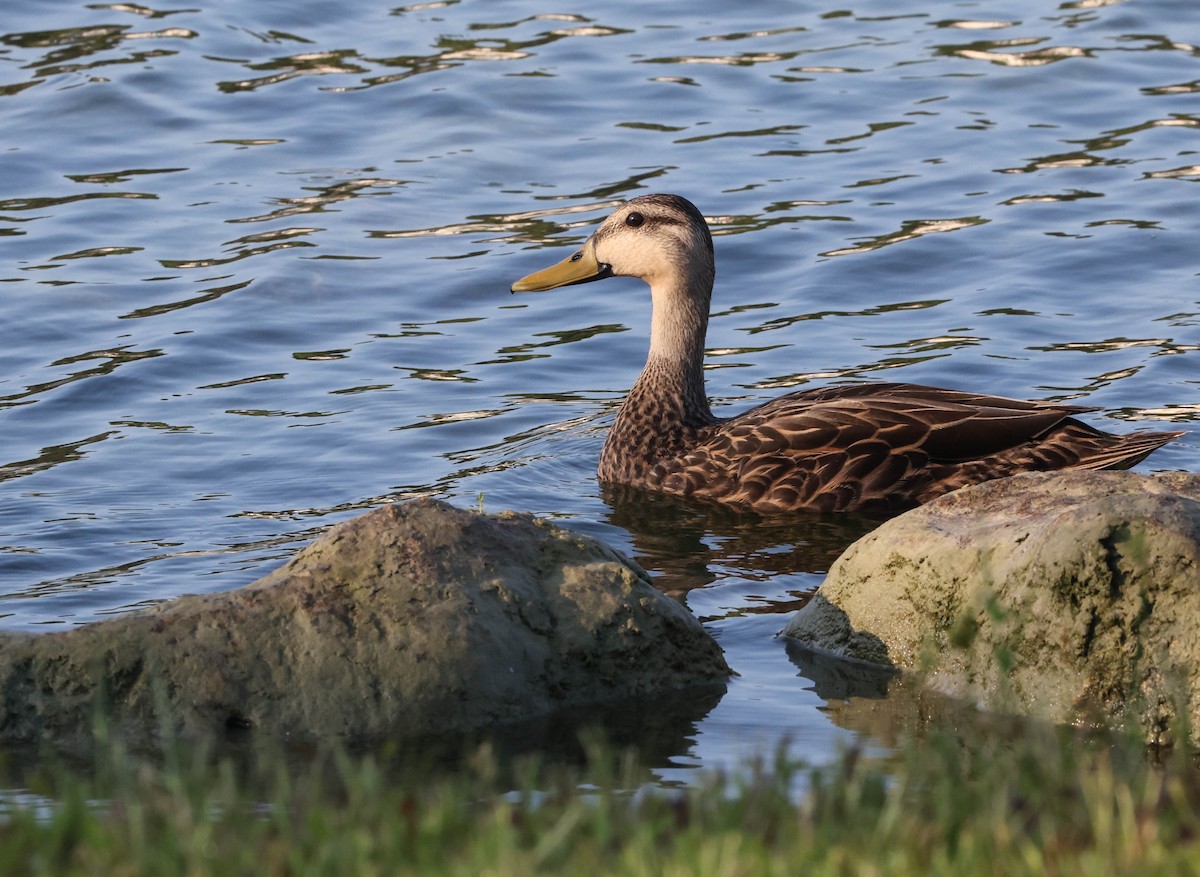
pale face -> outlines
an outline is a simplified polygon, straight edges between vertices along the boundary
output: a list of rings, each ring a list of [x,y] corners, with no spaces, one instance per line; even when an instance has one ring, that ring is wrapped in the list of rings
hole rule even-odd
[[[713,260],[711,238],[702,215],[685,199],[668,195],[650,195],[633,199],[620,207],[601,224],[580,249],[560,263],[521,279],[511,286],[514,292],[543,290],[600,279],[614,275],[638,277],[650,284],[652,288],[687,286],[707,290],[712,283]]]
[[[622,206],[600,226],[585,245],[585,249],[590,245],[596,263],[609,266],[613,275],[642,278],[653,287],[690,268],[706,243],[704,236],[689,216],[655,203],[635,200]]]

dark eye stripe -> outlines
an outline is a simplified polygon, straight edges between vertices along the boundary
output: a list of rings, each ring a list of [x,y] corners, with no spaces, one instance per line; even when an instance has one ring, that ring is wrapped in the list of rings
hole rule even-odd
[[[633,212],[625,217],[625,224],[630,227],[634,228],[653,225],[656,226],[687,226],[687,222],[670,215],[649,215],[638,212]]]

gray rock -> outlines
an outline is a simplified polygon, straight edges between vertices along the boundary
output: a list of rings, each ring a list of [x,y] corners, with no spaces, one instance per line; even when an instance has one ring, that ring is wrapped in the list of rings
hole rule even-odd
[[[246,725],[288,735],[366,738],[476,729],[549,713],[560,707],[607,701],[702,685],[723,685],[730,673],[718,645],[684,607],[655,591],[643,570],[596,541],[517,513],[485,518],[430,500],[378,509],[333,528],[273,574],[237,591],[177,598],[156,608],[54,634],[0,636],[0,739],[87,738],[97,705],[108,704],[120,728],[140,733],[167,730],[189,737]]]
[[[994,709],[1024,713],[1060,723],[1120,723],[1134,716],[1147,740],[1162,740],[1174,720],[1181,717],[1200,730],[1200,476],[1179,474],[1147,476],[1124,472],[1060,472],[1022,475],[958,491],[891,520],[850,547],[833,566],[814,599],[791,618],[783,633],[810,647],[871,664],[915,672],[934,689]]]

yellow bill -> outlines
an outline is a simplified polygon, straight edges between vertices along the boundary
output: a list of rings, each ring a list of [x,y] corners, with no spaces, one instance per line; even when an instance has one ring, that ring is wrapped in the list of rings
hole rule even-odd
[[[511,292],[544,291],[568,285],[587,282],[604,278],[612,275],[610,266],[597,261],[589,242],[583,248],[564,260],[545,269],[533,273],[513,283],[511,287]]]

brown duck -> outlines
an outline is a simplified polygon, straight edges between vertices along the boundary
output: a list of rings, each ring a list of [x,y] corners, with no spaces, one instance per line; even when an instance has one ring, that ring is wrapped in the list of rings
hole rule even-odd
[[[644,369],[625,400],[603,447],[598,468],[599,479],[768,512],[903,508],[929,500],[960,487],[1025,471],[1128,468],[1182,432],[1148,432],[1114,435],[1093,428],[1071,417],[1089,407],[1017,400],[903,383],[858,384],[790,393],[727,419],[713,415],[706,397],[703,368],[704,346],[715,271],[712,239],[705,219],[692,203],[674,194],[638,196],[622,205],[568,259],[513,283],[513,292],[543,290],[615,276],[636,276],[650,284],[653,311],[649,354]]]

